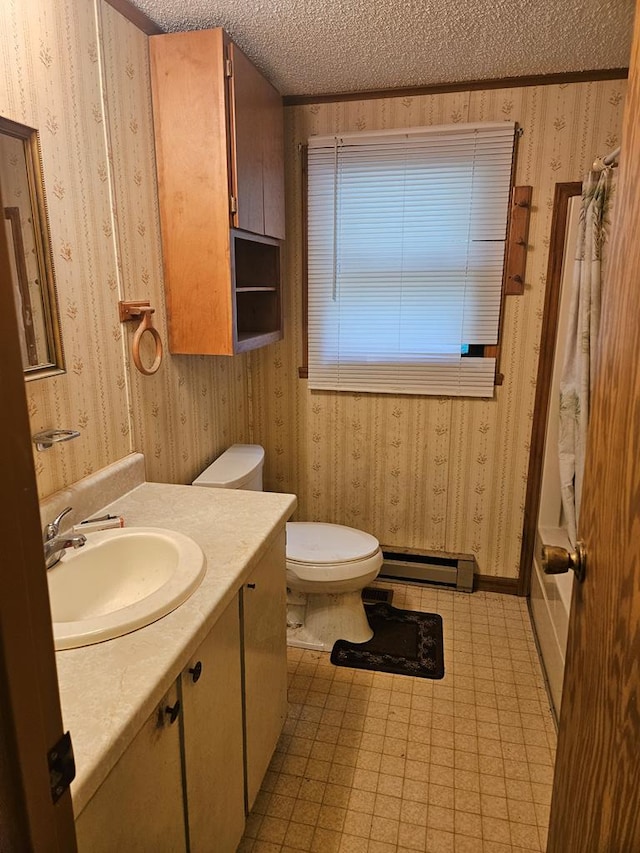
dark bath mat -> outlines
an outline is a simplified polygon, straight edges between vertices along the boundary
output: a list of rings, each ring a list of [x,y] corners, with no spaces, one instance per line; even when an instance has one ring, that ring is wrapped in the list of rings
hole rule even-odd
[[[369,642],[358,644],[339,639],[334,645],[331,654],[331,662],[335,665],[436,679],[444,677],[444,661],[442,619],[440,615],[397,609],[385,603],[365,604],[365,608],[374,636]]]

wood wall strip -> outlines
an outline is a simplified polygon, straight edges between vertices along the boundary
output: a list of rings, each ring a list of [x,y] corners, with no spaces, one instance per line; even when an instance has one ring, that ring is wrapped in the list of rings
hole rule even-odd
[[[143,32],[148,35],[154,35],[161,34],[165,31],[144,13],[130,2],[130,0],[106,0],[106,2]]]
[[[505,274],[504,291],[506,295],[524,295],[529,225],[533,186],[513,186],[507,240],[507,255],[505,267]]]
[[[518,579],[499,576],[494,576],[482,574],[474,574],[474,591],[479,591],[513,595],[518,595]]]
[[[514,88],[616,79],[628,79],[628,68],[614,68],[579,72],[570,72],[553,74],[466,81],[424,86],[327,94],[305,95],[288,95],[283,97],[284,106],[291,106],[359,100],[365,100],[426,95],[507,88]]]
[[[556,183],[551,229],[547,277],[535,400],[526,494],[519,578],[519,595],[528,595],[530,591],[531,572],[540,500],[544,450],[549,402],[549,391],[553,370],[557,334],[563,259],[569,198],[581,194],[583,185],[579,182]]]

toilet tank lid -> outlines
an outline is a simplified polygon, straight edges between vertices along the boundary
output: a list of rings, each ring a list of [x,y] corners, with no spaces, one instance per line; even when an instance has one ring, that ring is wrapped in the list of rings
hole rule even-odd
[[[357,529],[337,524],[314,522],[288,522],[286,526],[286,550],[287,560],[302,563],[310,563],[315,564],[345,562],[364,559],[376,553],[379,548],[379,541],[372,535]]]
[[[193,485],[223,488],[235,488],[250,480],[262,466],[264,461],[264,450],[260,445],[234,444],[224,452],[212,463],[193,481]]]

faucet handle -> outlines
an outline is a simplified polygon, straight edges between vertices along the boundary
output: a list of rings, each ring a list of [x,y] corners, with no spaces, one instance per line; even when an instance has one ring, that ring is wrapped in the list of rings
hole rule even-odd
[[[68,513],[72,511],[72,507],[66,507],[61,513],[45,526],[43,534],[45,542],[55,537],[59,534],[61,521]]]

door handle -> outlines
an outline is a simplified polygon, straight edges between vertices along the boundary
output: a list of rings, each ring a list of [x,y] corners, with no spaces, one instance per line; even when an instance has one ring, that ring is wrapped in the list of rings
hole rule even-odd
[[[180,713],[181,705],[178,699],[173,706],[166,706],[164,710],[169,719],[170,724],[174,724]]]
[[[575,546],[575,550],[570,550],[556,546],[543,546],[541,555],[542,559],[542,567],[545,574],[556,574],[565,573],[571,568],[574,572],[578,582],[583,582],[585,577],[586,569],[586,550],[583,542],[578,541]]]

